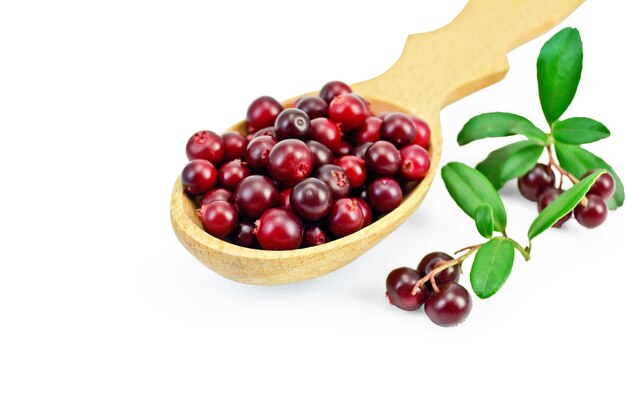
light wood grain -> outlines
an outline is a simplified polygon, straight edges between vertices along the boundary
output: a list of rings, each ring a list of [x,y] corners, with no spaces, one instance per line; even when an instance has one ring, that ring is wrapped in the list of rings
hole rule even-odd
[[[408,195],[397,209],[359,232],[320,246],[289,251],[267,251],[243,248],[215,238],[204,232],[196,215],[193,201],[183,192],[179,177],[174,187],[171,200],[171,220],[176,235],[189,252],[209,268],[223,276],[242,283],[265,285],[282,284],[300,281],[326,274],[350,262],[365,252],[404,222],[419,206],[433,181],[441,155],[442,140],[439,119],[440,110],[447,105],[467,95],[502,79],[508,70],[507,52],[552,28],[574,10],[584,0],[470,0],[465,8],[455,20],[445,27],[429,33],[410,35],[400,58],[387,72],[371,80],[352,85],[353,89],[370,101],[375,112],[395,110],[416,115],[426,120],[432,131],[430,154],[432,167],[424,180]],[[245,122],[239,122],[231,130],[245,131]]]

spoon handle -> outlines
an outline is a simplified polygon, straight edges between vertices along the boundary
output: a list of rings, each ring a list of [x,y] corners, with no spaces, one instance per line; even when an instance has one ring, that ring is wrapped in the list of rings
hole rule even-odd
[[[399,59],[388,71],[378,77],[354,86],[357,92],[399,105],[417,114],[438,112],[442,108],[476,91],[501,80],[509,69],[506,53],[551,29],[576,9],[585,0],[470,0],[462,12],[449,24],[433,32],[410,35]]]

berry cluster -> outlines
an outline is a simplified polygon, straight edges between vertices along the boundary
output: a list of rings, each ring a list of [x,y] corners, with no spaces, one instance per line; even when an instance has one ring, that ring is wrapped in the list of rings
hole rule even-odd
[[[573,211],[574,218],[583,226],[587,228],[595,228],[604,223],[608,214],[608,209],[606,201],[612,197],[615,191],[615,181],[611,173],[605,172],[595,182],[586,195],[586,199],[577,205]],[[538,162],[528,173],[518,179],[518,188],[523,197],[537,203],[538,212],[542,211],[563,193],[561,186],[555,187],[556,180],[555,174],[551,167]],[[552,226],[559,228],[571,218],[573,212],[569,212]],[[568,174],[562,168],[556,167],[562,176]],[[596,170],[591,170],[586,173],[583,178],[591,174]],[[573,176],[569,175],[574,182],[578,181]]]
[[[386,295],[390,303],[404,310],[413,311],[418,309],[425,304],[425,311],[430,320],[436,324],[444,327],[455,326],[463,322],[470,313],[472,306],[472,301],[468,291],[462,285],[458,284],[460,273],[460,267],[456,264],[446,267],[441,266],[455,260],[449,255],[442,252],[432,252],[424,257],[415,269],[403,267],[392,270],[389,274],[386,281]],[[440,271],[436,271],[439,267],[443,267]]]
[[[189,139],[186,149],[189,162],[182,171],[181,180],[186,193],[197,197],[198,208],[197,213],[207,233],[245,247],[272,250],[287,250],[319,245],[356,232],[400,205],[404,194],[426,175],[430,167],[429,146],[431,133],[428,126],[422,119],[397,112],[373,114],[368,103],[343,82],[333,81],[324,85],[318,96],[301,97],[288,109],[272,98],[265,95],[253,101],[247,111],[247,137],[236,132],[226,132],[221,136],[210,131],[199,131]]]

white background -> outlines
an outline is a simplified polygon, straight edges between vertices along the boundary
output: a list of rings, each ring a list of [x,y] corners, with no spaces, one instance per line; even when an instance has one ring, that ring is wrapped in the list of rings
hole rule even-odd
[[[623,237],[626,220],[623,210],[610,214],[605,226],[588,232],[571,220],[562,230],[549,232],[537,239],[531,262],[518,261],[507,284],[492,300],[476,300],[470,318],[456,329],[442,329],[430,323],[422,311],[408,314],[387,304],[384,295],[384,278],[393,267],[416,265],[423,254],[435,250],[453,251],[478,240],[474,225],[449,199],[439,177],[419,211],[402,227],[352,264],[323,278],[288,286],[260,287],[239,285],[213,274],[184,250],[171,231],[168,208],[171,186],[186,160],[183,147],[190,134],[201,129],[220,131],[244,117],[248,102],[266,93],[281,99],[318,88],[329,80],[361,81],[381,73],[397,59],[407,34],[440,27],[462,10],[464,1],[348,2],[175,2],[3,2],[0,8],[0,178],[2,186],[0,221],[0,414],[182,413],[284,413],[467,413],[615,413],[623,411],[623,375],[625,371]],[[614,138],[589,146],[626,177],[624,110],[623,20],[613,1],[585,3],[565,24],[580,28],[585,46],[585,65],[579,93],[567,114],[598,118],[612,130]],[[443,112],[444,162],[457,159],[472,165],[505,140],[484,142],[459,149],[455,136],[469,116],[492,110],[520,112],[544,127],[535,84],[535,60],[545,36],[509,54],[511,69],[504,81],[454,104]],[[501,192],[510,214],[510,234],[522,239],[536,209],[510,186]]]

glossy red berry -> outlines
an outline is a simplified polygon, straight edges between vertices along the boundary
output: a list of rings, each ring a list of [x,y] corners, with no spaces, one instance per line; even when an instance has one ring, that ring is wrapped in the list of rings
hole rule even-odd
[[[269,136],[259,136],[250,141],[247,147],[245,155],[245,159],[249,167],[254,170],[260,172],[264,172],[267,167],[269,155],[274,146],[279,142],[277,140]]]
[[[425,177],[430,167],[430,157],[427,151],[422,147],[414,144],[410,144],[400,149],[400,156],[401,160],[400,171],[400,175],[403,179],[413,181],[420,180]]]
[[[599,176],[590,189],[588,193],[596,195],[605,200],[607,200],[611,198],[615,192],[615,181],[613,177],[610,173],[606,172]],[[596,171],[597,170],[591,170],[584,174],[583,179]]]
[[[342,133],[338,125],[334,122],[325,118],[318,118],[311,121],[310,138],[328,147],[331,151],[335,152],[340,148],[342,141]]]
[[[415,126],[412,120],[404,114],[395,112],[396,113],[391,113],[385,117],[380,127],[380,138],[390,142],[399,148],[409,144],[414,140],[416,132]]]
[[[367,151],[369,148],[373,143],[369,142],[367,142],[352,148],[351,153],[351,154],[364,160],[365,160],[365,155]]]
[[[308,137],[311,126],[310,120],[308,116],[304,111],[294,108],[286,109],[280,113],[276,119],[274,126],[276,130],[277,137],[279,140],[288,139],[303,139]]]
[[[555,175],[551,168],[538,162],[528,173],[518,179],[518,188],[523,197],[529,200],[536,202],[541,194],[548,188],[554,187],[555,181]]]
[[[358,188],[362,186],[365,182],[367,178],[367,173],[364,160],[358,157],[351,155],[346,155],[339,158],[335,163],[344,170],[348,178],[349,183],[351,188]]]
[[[283,109],[282,105],[278,101],[271,97],[267,96],[261,96],[253,101],[248,108],[246,117],[248,129],[251,134],[263,128],[273,126],[278,115]]]
[[[233,203],[233,192],[227,189],[219,188],[214,188],[207,192],[202,198],[199,203],[199,206],[206,205],[214,201],[225,201],[229,203]]]
[[[409,116],[415,127],[416,133],[412,143],[420,146],[426,149],[428,149],[430,145],[431,133],[430,129],[428,125],[425,121],[418,117],[414,116]]]
[[[230,190],[234,190],[241,180],[251,175],[251,171],[248,166],[242,163],[241,160],[234,160],[229,162],[222,165],[218,170],[218,180],[221,186]]]
[[[315,170],[314,177],[324,182],[332,192],[334,200],[347,197],[350,192],[350,185],[345,171],[340,166],[329,164],[321,166]]]
[[[333,235],[337,237],[342,237],[353,233],[359,230],[363,227],[364,218],[363,213],[358,203],[348,198],[344,198],[335,201],[327,218],[328,228]]]
[[[214,187],[217,181],[217,171],[211,162],[203,159],[197,159],[189,162],[184,168],[181,174],[181,180],[183,188],[189,193],[193,195],[201,195],[207,192]]]
[[[404,310],[411,311],[419,309],[424,303],[427,297],[427,290],[423,287],[418,290],[416,295],[412,295],[413,288],[420,278],[419,274],[413,269],[407,267],[403,267],[392,270],[388,275],[386,281],[386,295],[390,303]]]
[[[455,326],[461,323],[466,319],[470,312],[472,307],[472,299],[467,290],[462,286],[455,282],[450,282],[442,288],[439,293],[432,295],[426,300],[425,309],[426,314],[432,322],[440,326],[446,327]]]
[[[252,175],[242,180],[237,186],[234,193],[234,202],[238,212],[243,216],[252,219],[258,219],[265,211],[278,205],[279,201],[279,193],[277,188],[273,181],[267,177],[259,175]]]
[[[317,167],[323,165],[332,163],[333,159],[333,154],[331,150],[320,142],[312,140],[309,140],[305,142],[311,151],[314,157],[314,166]]]
[[[364,124],[360,128],[355,131],[353,138],[353,144],[356,146],[366,143],[372,143],[380,140],[380,133],[381,125],[383,121],[377,117],[370,116],[366,119]]]
[[[338,95],[330,102],[328,112],[329,118],[340,126],[341,130],[345,132],[359,128],[364,124],[368,114],[368,111],[365,103],[361,98],[353,94]]]
[[[331,191],[325,183],[318,179],[314,178],[307,178],[294,186],[291,192],[290,199],[290,207],[304,219],[312,221],[318,220],[326,216],[329,212],[332,206],[333,200]]]
[[[368,187],[367,194],[369,204],[373,209],[375,211],[382,214],[392,211],[402,203],[402,190],[398,182],[394,179],[384,177],[386,178],[379,178],[371,182]]]
[[[245,247],[250,248],[257,248],[258,246],[254,232],[255,228],[254,222],[243,221],[237,224],[231,235],[231,240],[234,244]]]
[[[543,211],[546,207],[560,196],[564,191],[554,188],[549,188],[544,191],[539,197],[537,203],[538,212]],[[560,228],[563,224],[569,220],[573,213],[570,211],[552,226],[556,228]]]
[[[329,104],[337,95],[347,94],[352,92],[351,88],[343,82],[339,81],[331,81],[323,86],[320,92],[320,96],[325,102]]]
[[[203,205],[196,210],[205,231],[218,238],[224,238],[232,232],[237,224],[238,220],[238,213],[233,205],[224,201],[215,201],[207,205]]]
[[[322,227],[317,223],[313,223],[305,226],[303,241],[303,247],[309,247],[321,245],[327,243],[330,239]]]
[[[190,160],[200,159],[209,161],[214,165],[219,165],[224,158],[225,150],[223,139],[217,134],[211,131],[200,131],[191,136],[187,142],[186,149],[187,158]]]
[[[392,177],[400,169],[401,161],[400,152],[396,149],[394,145],[386,141],[379,141],[371,145],[366,152],[364,160],[369,171],[373,172],[375,175]]]
[[[606,202],[600,197],[594,194],[587,194],[587,203],[584,207],[582,203],[576,206],[574,210],[574,215],[577,221],[583,226],[587,228],[594,228],[599,226],[604,223],[608,215],[608,208]]]
[[[245,155],[246,149],[249,143],[247,138],[237,132],[230,131],[222,134],[222,139],[224,143],[224,148],[225,152],[224,155],[223,162],[231,161],[237,159],[242,159]]]
[[[322,98],[318,97],[308,96],[310,97],[303,97],[296,102],[296,108],[301,110],[305,112],[308,116],[310,120],[318,118],[327,116],[328,104]]]
[[[259,130],[255,133],[254,134],[252,138],[256,138],[262,136],[269,136],[273,138],[278,141],[278,138],[276,130],[274,126],[270,126],[272,127],[267,127]]]
[[[423,277],[429,274],[432,270],[436,268],[443,262],[453,260],[453,257],[443,252],[433,252],[424,256],[417,267],[417,271],[420,276]],[[436,274],[435,277],[435,281],[438,287],[441,288],[450,282],[458,282],[460,277],[460,269],[458,265],[453,265]],[[430,282],[425,284],[425,285],[431,293],[434,290]]]
[[[292,188],[286,188],[282,190],[281,190],[279,194],[279,207],[290,210],[292,210],[290,201],[291,191],[292,193]]]
[[[363,226],[361,227],[365,227],[368,226],[372,223],[373,219],[373,214],[371,209],[366,200],[360,197],[353,197],[352,200],[358,204],[362,211],[364,217]]]
[[[273,147],[269,155],[268,162],[268,170],[271,176],[281,185],[291,187],[309,176],[314,166],[314,157],[308,146],[302,141],[295,139],[287,139],[280,142]]]
[[[337,158],[347,155],[349,155],[352,151],[352,147],[349,142],[343,141],[342,141],[338,149],[334,154]]]
[[[272,208],[264,213],[256,223],[255,235],[259,244],[263,249],[270,250],[290,250],[299,248],[302,242],[303,236],[303,226],[301,221],[293,211],[280,208]]]

